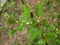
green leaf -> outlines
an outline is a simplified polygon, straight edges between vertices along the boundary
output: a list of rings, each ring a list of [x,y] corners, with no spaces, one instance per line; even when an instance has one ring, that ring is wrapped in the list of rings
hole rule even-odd
[[[60,13],[56,12],[54,12],[54,16],[58,18],[60,18]]]
[[[16,31],[17,30],[12,30],[10,28],[8,34],[11,38],[13,35]]]
[[[42,4],[41,2],[37,4],[36,7],[36,16],[38,16],[38,17],[42,15],[44,11],[44,7],[43,2]]]
[[[8,8],[16,4],[15,3],[14,1],[10,1],[12,2],[7,2],[6,4],[6,8]]]
[[[17,30],[24,31],[25,26],[22,22],[21,25],[20,25],[15,29]]]
[[[53,24],[49,24],[48,30],[55,30],[56,29],[54,25]]]
[[[60,44],[60,40],[57,39],[56,41],[59,45]]]
[[[2,9],[2,7],[0,3],[0,12]]]
[[[37,43],[37,45],[45,45],[45,40],[39,40]]]
[[[16,24],[16,20],[17,21],[15,18],[11,17],[7,19],[8,24],[13,24],[11,25]]]
[[[25,23],[29,23],[30,19],[30,9],[25,5],[22,6],[22,11],[23,11],[21,16],[20,17],[20,21]]]
[[[59,5],[60,5],[60,0],[55,0]]]
[[[54,40],[56,38],[55,33],[49,32],[44,34],[45,40]]]
[[[58,21],[57,25],[58,23],[58,27],[60,27],[60,21]]]
[[[44,26],[48,26],[48,22],[47,21],[43,19],[41,22],[42,25]]]
[[[35,27],[30,27],[30,30],[29,28],[28,33],[30,36],[31,41],[32,41],[36,38],[41,36],[41,30]]]
[[[4,17],[9,18],[10,16],[10,14],[6,12],[4,13]]]

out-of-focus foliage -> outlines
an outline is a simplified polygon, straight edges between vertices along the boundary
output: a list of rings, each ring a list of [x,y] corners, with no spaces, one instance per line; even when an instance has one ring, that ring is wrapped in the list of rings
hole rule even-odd
[[[38,16],[38,17],[42,15],[44,11],[44,4],[42,3],[38,3],[36,6],[36,16]]]
[[[23,11],[21,16],[20,17],[20,21],[27,24],[28,23],[30,22],[30,9],[25,5],[22,6],[22,11]]]

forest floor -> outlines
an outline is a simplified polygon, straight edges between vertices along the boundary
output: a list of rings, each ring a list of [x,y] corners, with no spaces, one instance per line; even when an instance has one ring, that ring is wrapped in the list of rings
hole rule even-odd
[[[26,42],[28,41],[27,29],[24,32],[17,31],[12,38],[12,37],[11,38],[8,35],[9,28],[14,29],[20,24],[16,24],[14,25],[12,24],[12,25],[8,25],[5,17],[3,16],[3,12],[0,13],[1,15],[0,15],[0,45],[9,45],[9,43],[13,43],[14,42],[15,43],[14,41],[16,41],[22,44],[22,45],[25,45]],[[60,18],[56,18],[56,17],[55,18],[53,14],[54,14],[54,12],[60,12],[60,7],[57,2],[53,1],[48,2],[48,4],[45,5],[45,7],[44,7],[44,13],[43,16],[42,15],[40,19],[46,19],[49,23],[55,24],[60,21]],[[22,5],[23,5],[21,1],[18,0],[14,0],[13,3],[15,2],[16,4],[15,5],[17,7],[11,6],[11,7],[8,7],[8,9],[7,10],[5,10],[6,9],[6,4],[4,5],[2,10],[5,10],[5,12],[7,12],[11,14],[11,16],[14,16],[12,15],[13,13],[17,13],[17,20],[19,18],[19,16],[21,14],[22,11],[18,9],[21,8]],[[31,8],[34,6],[40,1],[40,2],[44,2],[45,0],[27,0],[25,1],[27,6],[29,6],[28,4],[31,2],[33,3],[31,5],[30,8]],[[18,36],[20,35],[21,32],[21,37],[19,39]],[[51,8],[51,4],[54,8]],[[27,38],[24,37],[27,36]],[[16,45],[16,44],[13,44],[13,45]],[[33,9],[31,9],[32,11]],[[46,14],[48,14],[48,16]],[[13,20],[13,18],[11,18]],[[60,27],[58,27],[60,29]],[[49,15],[51,15],[49,16]],[[23,41],[23,40],[25,40]],[[8,1],[9,2],[9,1]],[[7,2],[6,2],[7,3]],[[13,22],[12,22],[13,23]],[[24,43],[24,44],[23,44]]]

